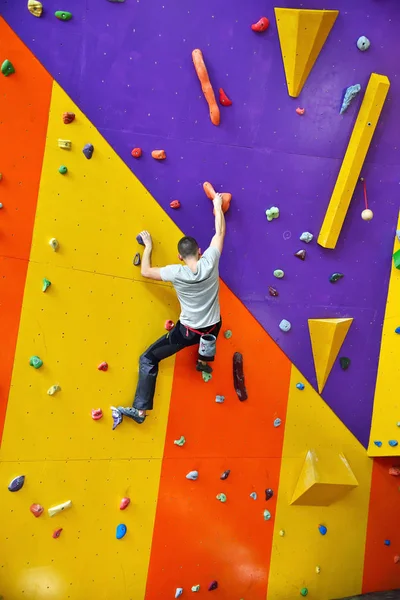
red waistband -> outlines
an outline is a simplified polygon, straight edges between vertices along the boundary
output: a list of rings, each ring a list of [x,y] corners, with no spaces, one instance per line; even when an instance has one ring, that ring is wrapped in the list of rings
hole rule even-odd
[[[209,334],[216,328],[217,324],[214,324],[209,330],[201,332],[186,325],[183,326],[186,328],[186,335],[188,338],[188,331],[190,331],[199,335],[201,335],[200,336]]]

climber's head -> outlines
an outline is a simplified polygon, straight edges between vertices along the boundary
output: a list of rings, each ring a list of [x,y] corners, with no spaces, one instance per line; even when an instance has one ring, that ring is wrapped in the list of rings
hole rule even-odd
[[[178,246],[179,259],[185,262],[193,258],[197,260],[199,259],[200,255],[199,247],[197,242],[194,238],[189,236],[185,236],[179,241]]]

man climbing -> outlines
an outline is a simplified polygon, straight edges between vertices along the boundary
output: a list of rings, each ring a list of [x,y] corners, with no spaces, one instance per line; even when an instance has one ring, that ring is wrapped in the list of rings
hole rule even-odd
[[[155,342],[139,357],[139,377],[134,400],[132,407],[112,407],[113,425],[114,430],[122,421],[125,415],[141,425],[145,420],[147,410],[152,410],[159,362],[187,347],[199,344],[199,350],[196,368],[199,372],[211,373],[212,369],[209,363],[214,360],[216,339],[222,325],[219,301],[219,261],[223,246],[225,234],[225,219],[222,209],[222,195],[216,194],[213,200],[215,219],[215,233],[207,250],[200,257],[200,250],[195,238],[185,236],[178,243],[179,258],[185,265],[171,265],[160,268],[151,266],[152,242],[151,236],[146,230],[140,233],[145,247],[141,265],[141,272],[144,277],[154,280],[172,282],[178,297],[181,308],[180,318],[172,330]]]

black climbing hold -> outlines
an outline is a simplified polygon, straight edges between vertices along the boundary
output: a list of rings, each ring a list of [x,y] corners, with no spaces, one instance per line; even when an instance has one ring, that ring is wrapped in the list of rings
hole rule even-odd
[[[340,357],[339,361],[340,365],[340,366],[344,371],[347,370],[350,365],[351,362],[349,358],[347,357]]]
[[[248,400],[246,399],[248,398],[247,391],[245,386],[245,382],[243,366],[243,357],[241,353],[235,352],[233,356],[233,377],[235,390],[240,401]]]
[[[265,490],[266,501],[267,501],[273,497],[274,493],[272,489],[270,488],[269,488]]]
[[[230,471],[231,470],[228,470],[224,471],[220,477],[221,480],[225,480],[229,477]]]
[[[15,477],[10,483],[7,489],[11,492],[16,492],[20,490],[23,486],[24,485],[25,477],[24,475],[20,475],[22,476]]]
[[[141,264],[141,260],[140,253],[136,253],[134,258],[133,261],[134,266],[140,266]]]
[[[208,591],[212,591],[218,588],[218,582],[215,580],[211,582],[208,588]]]
[[[329,280],[331,283],[335,283],[344,277],[345,276],[341,273],[336,273],[338,272],[334,273],[329,277]]]

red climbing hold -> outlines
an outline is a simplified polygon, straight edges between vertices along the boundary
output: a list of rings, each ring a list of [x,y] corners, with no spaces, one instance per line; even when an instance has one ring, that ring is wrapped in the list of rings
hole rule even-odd
[[[400,557],[399,555],[395,555],[394,558],[394,563],[396,564],[400,563]]]
[[[98,365],[97,369],[100,371],[107,371],[108,369],[108,363],[106,362],[102,362]]]
[[[221,192],[222,198],[222,210],[225,214],[228,211],[232,197],[232,194],[223,192],[222,194]],[[203,184],[203,188],[205,193],[210,200],[213,200],[217,192],[215,190],[210,182],[204,182]]]
[[[126,497],[123,497],[120,503],[120,510],[125,510],[128,506],[130,503],[130,499]]]
[[[226,94],[222,88],[220,88],[219,91],[219,100],[221,105],[226,106],[231,106],[232,104],[232,102]]]
[[[215,580],[211,582],[208,588],[208,591],[212,591],[218,588],[218,582]]]
[[[269,26],[269,22],[268,18],[264,17],[263,17],[256,23],[251,25],[251,29],[256,32],[262,32],[266,30]]]
[[[151,156],[156,160],[162,160],[166,159],[166,154],[164,150],[154,150],[151,152]]]
[[[173,321],[171,320],[166,320],[164,326],[164,327],[167,331],[171,331],[174,327],[175,325]]]
[[[180,207],[181,205],[179,201],[178,200],[174,200],[170,202],[170,208],[175,209],[181,208]]]
[[[66,112],[64,113],[63,114],[63,122],[64,124],[68,124],[72,123],[75,119],[75,114],[71,112]]]
[[[393,467],[389,469],[389,474],[396,477],[399,476],[400,476],[400,468],[396,467]]]
[[[100,420],[103,416],[102,409],[100,408],[96,409],[92,409],[91,414],[93,420]]]
[[[39,504],[33,504],[30,506],[30,510],[32,514],[36,517],[40,517],[42,514],[44,510],[43,506]]]
[[[298,107],[297,109],[296,107],[296,113],[299,115],[304,115],[305,111],[305,109],[303,108]]]
[[[61,528],[59,528],[55,530],[54,531],[52,535],[53,539],[55,539],[59,538],[63,529]]]
[[[135,148],[131,151],[131,155],[135,158],[140,158],[142,155],[142,149],[140,148]]]
[[[268,290],[270,295],[274,297],[278,297],[279,295],[278,291],[273,287],[271,286],[269,286]]]

